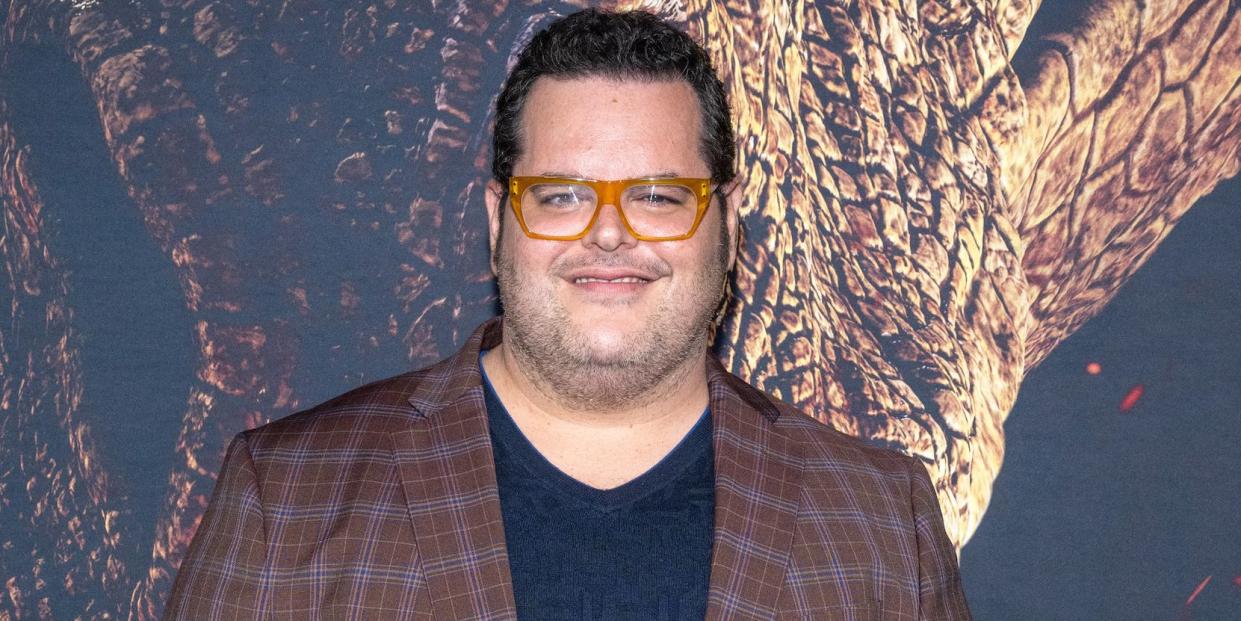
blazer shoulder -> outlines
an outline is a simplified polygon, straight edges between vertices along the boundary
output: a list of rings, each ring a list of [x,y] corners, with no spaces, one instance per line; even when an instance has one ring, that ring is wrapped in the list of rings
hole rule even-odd
[[[442,362],[430,366],[377,380],[351,389],[318,404],[241,433],[256,457],[269,448],[336,448],[355,443],[357,439],[376,434],[384,436],[406,424],[415,413],[415,409],[408,401],[410,394],[436,373]]]
[[[877,446],[857,437],[844,433],[782,401],[774,400],[781,413],[780,424],[801,448],[807,470],[847,468],[885,477],[895,477],[902,481],[907,481],[913,464],[919,460],[895,449]]]

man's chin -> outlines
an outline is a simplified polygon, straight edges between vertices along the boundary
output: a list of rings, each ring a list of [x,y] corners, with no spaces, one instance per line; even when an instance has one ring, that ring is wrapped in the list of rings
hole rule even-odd
[[[582,335],[582,352],[587,361],[597,366],[628,366],[646,357],[641,353],[642,336],[641,332],[629,333],[613,329],[606,330],[595,330]]]

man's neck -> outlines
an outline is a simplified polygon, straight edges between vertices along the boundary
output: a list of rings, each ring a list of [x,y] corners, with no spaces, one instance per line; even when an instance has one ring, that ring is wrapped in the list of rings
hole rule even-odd
[[[663,458],[697,422],[708,402],[705,361],[706,352],[689,360],[646,393],[652,397],[628,406],[608,411],[586,411],[572,407],[558,399],[553,387],[544,385],[517,361],[512,350],[503,343],[484,354],[482,364],[502,403],[525,436],[549,461],[571,476],[591,486],[606,489],[620,485],[639,475]]]

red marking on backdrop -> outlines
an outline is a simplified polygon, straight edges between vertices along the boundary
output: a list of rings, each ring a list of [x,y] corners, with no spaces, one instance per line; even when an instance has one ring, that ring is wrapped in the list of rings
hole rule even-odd
[[[1119,410],[1122,412],[1127,412],[1135,405],[1144,392],[1144,388],[1143,384],[1136,384],[1130,389],[1122,400],[1119,406]]]
[[[1209,575],[1203,580],[1202,580],[1187,599],[1185,603],[1186,607],[1190,606],[1198,596],[1210,582],[1213,576]]]
[[[1185,602],[1180,615],[1177,617],[1178,621],[1187,621],[1190,617],[1190,606],[1211,580],[1213,576],[1209,575],[1201,581],[1189,596]]]

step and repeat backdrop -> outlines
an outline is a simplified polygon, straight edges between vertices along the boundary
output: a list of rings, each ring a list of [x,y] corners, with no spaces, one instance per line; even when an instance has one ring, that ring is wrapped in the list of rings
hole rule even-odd
[[[729,90],[738,139],[745,239],[716,352],[732,371],[842,431],[921,458],[935,479],[949,534],[960,550],[967,594],[979,619],[1223,619],[1241,616],[1241,313],[1241,183],[1241,23],[1237,0],[1093,1],[929,0],[727,1],[613,3],[601,6],[649,9],[681,24],[708,48]],[[426,365],[451,353],[499,306],[488,262],[483,189],[489,178],[491,105],[515,53],[541,26],[588,3],[554,2],[13,0],[0,13],[0,506],[0,619],[156,618],[210,495],[226,444],[236,433],[314,405],[355,386]]]

